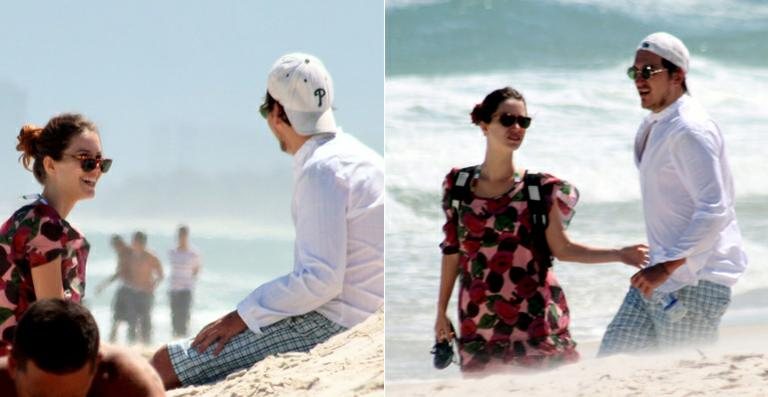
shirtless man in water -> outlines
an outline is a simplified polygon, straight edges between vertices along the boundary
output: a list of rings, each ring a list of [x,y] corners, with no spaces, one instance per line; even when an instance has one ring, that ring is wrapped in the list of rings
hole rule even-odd
[[[141,343],[149,344],[151,337],[151,313],[154,297],[154,291],[164,277],[162,267],[158,258],[153,254],[146,250],[147,236],[142,232],[138,231],[133,235],[132,244],[132,253],[128,256],[127,265],[129,278],[125,282],[132,290],[135,315],[129,327],[128,337],[130,341],[135,341],[137,329],[140,333]]]
[[[135,321],[132,319],[133,311],[133,290],[126,284],[130,278],[129,270],[127,261],[131,254],[131,249],[120,235],[114,234],[111,239],[111,245],[117,255],[117,265],[114,274],[100,283],[96,288],[96,294],[100,294],[105,289],[116,280],[120,280],[120,285],[114,296],[112,304],[113,308],[113,321],[109,336],[110,343],[115,343],[117,339],[117,332],[121,321],[130,324]]]

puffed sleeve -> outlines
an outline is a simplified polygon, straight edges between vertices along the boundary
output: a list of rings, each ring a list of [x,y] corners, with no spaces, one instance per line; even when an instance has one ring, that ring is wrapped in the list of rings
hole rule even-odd
[[[31,229],[28,239],[27,250],[30,268],[33,268],[50,262],[54,260],[58,257],[66,254],[66,248],[62,238],[65,232],[63,222],[53,208],[42,204],[35,207],[21,224]]]
[[[459,249],[458,230],[458,216],[455,210],[452,206],[452,201],[450,196],[450,192],[453,187],[455,176],[459,169],[452,169],[446,176],[443,182],[442,188],[443,186],[442,208],[446,219],[443,226],[444,238],[440,245],[443,254],[448,255],[458,253]]]
[[[547,203],[547,207],[551,209],[551,205],[557,205],[564,227],[568,227],[575,213],[574,209],[578,202],[579,198],[579,193],[577,188],[568,182],[548,174],[544,174],[541,183],[543,188],[551,189],[551,192],[548,196]]]

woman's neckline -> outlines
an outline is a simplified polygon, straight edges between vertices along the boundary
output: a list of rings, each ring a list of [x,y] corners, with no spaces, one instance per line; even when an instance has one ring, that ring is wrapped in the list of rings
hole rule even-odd
[[[479,179],[481,167],[483,165],[478,165],[475,169],[472,180],[470,184],[471,188],[470,191],[475,199],[486,200],[496,200],[505,196],[510,195],[518,190],[518,187],[521,187],[525,177],[529,171],[527,169],[523,170],[523,174],[521,176],[518,170],[514,170],[514,181],[512,185],[509,189],[504,192],[494,196],[483,196],[476,194],[474,188]]]

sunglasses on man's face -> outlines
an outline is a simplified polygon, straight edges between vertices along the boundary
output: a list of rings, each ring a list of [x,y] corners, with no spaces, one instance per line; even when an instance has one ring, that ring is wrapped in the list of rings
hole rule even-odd
[[[514,124],[518,124],[521,128],[527,128],[531,125],[532,118],[520,115],[513,115],[509,113],[505,113],[500,115],[499,115],[498,119],[500,124],[505,127],[510,127],[514,125]]]
[[[270,111],[270,107],[269,106],[266,102],[261,105],[260,106],[259,111],[261,115],[264,119],[267,119]]]
[[[81,169],[85,172],[90,172],[98,167],[102,173],[107,173],[110,168],[112,164],[113,159],[97,158],[90,157],[83,155],[68,155],[75,159],[80,161]]]
[[[652,76],[665,70],[665,68],[661,67],[656,69],[651,65],[643,65],[639,70],[634,66],[632,66],[627,69],[627,75],[631,80],[635,81],[638,75],[643,78],[641,79],[647,80],[651,78]]]

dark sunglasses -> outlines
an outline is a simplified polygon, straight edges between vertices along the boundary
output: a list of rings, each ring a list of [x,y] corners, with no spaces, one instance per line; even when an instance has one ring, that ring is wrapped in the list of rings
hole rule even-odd
[[[639,71],[636,67],[632,66],[627,69],[627,75],[630,79],[634,81],[639,74],[644,80],[648,80],[654,75],[663,71],[667,69],[663,68],[654,69],[652,65],[643,65]]]
[[[259,106],[259,111],[261,115],[264,119],[267,119],[270,111],[270,107],[268,103],[267,104],[266,102]]]
[[[102,173],[107,173],[110,168],[112,164],[113,159],[98,158],[86,157],[82,155],[67,155],[73,158],[80,161],[81,168],[84,172],[88,172],[92,171],[98,167]]]
[[[507,113],[503,114],[499,115],[498,119],[500,124],[505,127],[510,127],[514,125],[514,124],[518,124],[521,128],[527,128],[531,125],[532,118],[520,115],[514,115]]]

